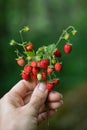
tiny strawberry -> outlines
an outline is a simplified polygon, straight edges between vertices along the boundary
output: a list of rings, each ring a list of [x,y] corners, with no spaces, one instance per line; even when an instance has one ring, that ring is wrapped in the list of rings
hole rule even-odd
[[[22,73],[22,78],[27,81],[31,80],[30,79],[30,76],[28,74]]]
[[[32,80],[35,81],[37,81],[37,75],[32,74],[31,77],[32,75]]]
[[[32,67],[28,65],[24,67],[24,71],[26,74],[30,74],[32,71]]]
[[[43,74],[39,73],[37,74],[37,78],[39,81],[42,80],[42,75]]]
[[[48,90],[48,91],[52,91],[54,87],[53,83],[48,83],[47,82],[46,87]]]
[[[37,67],[41,68],[39,67],[41,67],[41,62],[37,62]]]
[[[55,69],[57,72],[61,72],[62,70],[62,63],[56,63],[55,65]]]
[[[68,54],[72,51],[72,45],[70,44],[66,44],[64,47],[64,51],[67,55]]]
[[[33,61],[31,64],[32,67],[37,67],[37,62]]]
[[[70,36],[69,33],[66,32],[65,36],[64,34],[64,39],[67,40],[68,40]]]
[[[23,57],[19,57],[17,60],[17,64],[20,66],[24,66],[25,62],[24,58]]]
[[[41,63],[41,68],[43,69],[47,69],[49,65],[49,60],[42,60]]]
[[[47,68],[47,71],[48,75],[51,75],[53,71],[53,68]]]
[[[34,45],[31,43],[30,43],[25,46],[25,50],[28,52],[32,52],[34,48]]]
[[[59,57],[58,58],[62,56],[61,52],[59,51],[61,50],[56,50],[54,53],[55,57]]]
[[[43,81],[47,80],[47,73],[46,72],[42,72],[42,80],[45,80]]]
[[[60,81],[59,79],[54,79],[53,82],[54,86],[55,86],[59,85]]]
[[[37,74],[40,70],[41,69],[37,67],[33,67],[32,69],[32,73],[35,75],[37,75]]]

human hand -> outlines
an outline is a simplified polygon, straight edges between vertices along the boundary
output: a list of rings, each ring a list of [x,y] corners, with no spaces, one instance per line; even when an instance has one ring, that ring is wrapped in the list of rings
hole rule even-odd
[[[22,80],[18,82],[5,96],[1,98],[0,103],[0,130],[35,130],[37,126],[37,124],[41,123],[41,122],[49,117],[53,116],[55,114],[55,110],[61,107],[62,105],[62,96],[60,93],[53,91],[48,94],[48,89],[47,91],[46,87],[44,83],[41,83],[37,85],[36,84],[35,82],[31,83],[27,81],[23,80]],[[46,107],[46,103],[45,103],[46,101],[48,105]]]

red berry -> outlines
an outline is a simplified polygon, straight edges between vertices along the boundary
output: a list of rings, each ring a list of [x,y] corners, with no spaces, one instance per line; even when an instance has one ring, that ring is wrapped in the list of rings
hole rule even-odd
[[[59,79],[54,79],[53,82],[54,86],[60,85],[58,84],[60,83]]]
[[[31,77],[32,75],[32,80],[35,81],[37,81],[37,75],[32,74]]]
[[[37,62],[33,61],[31,64],[32,67],[37,67]]]
[[[24,71],[26,74],[30,74],[32,71],[32,67],[28,65],[24,67]]]
[[[53,90],[54,86],[53,83],[48,83],[47,82],[46,87],[48,90],[49,91]]]
[[[51,75],[53,71],[53,68],[47,68],[47,71],[48,75]]]
[[[42,72],[42,80],[47,80],[47,76],[46,72]]]
[[[56,50],[54,53],[55,57],[61,57],[62,55],[60,51],[61,50]]]
[[[55,69],[57,72],[61,72],[62,68],[62,63],[56,63],[55,65]]]
[[[66,44],[64,47],[64,51],[67,55],[68,54],[72,51],[72,45],[70,44]]]
[[[17,64],[20,66],[24,66],[25,62],[24,58],[20,58],[17,60]]]
[[[49,60],[42,60],[41,63],[41,68],[43,69],[47,69],[49,65]]]
[[[37,73],[41,70],[37,67],[33,67],[32,69],[32,73],[35,75],[37,75]]]
[[[27,81],[31,80],[30,79],[30,76],[28,74],[22,73],[22,78],[26,80]]]
[[[26,45],[25,48],[28,53],[29,51],[32,52],[34,48],[33,44],[31,43],[30,43]]]
[[[41,67],[41,62],[37,62],[37,67]]]

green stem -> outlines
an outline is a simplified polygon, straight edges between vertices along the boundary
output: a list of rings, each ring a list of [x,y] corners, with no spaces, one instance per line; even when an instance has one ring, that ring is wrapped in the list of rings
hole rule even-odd
[[[63,38],[64,39],[63,37],[66,32],[71,29],[74,30],[76,29],[72,26],[70,26],[64,30],[63,31],[58,40],[56,44],[57,47]]]

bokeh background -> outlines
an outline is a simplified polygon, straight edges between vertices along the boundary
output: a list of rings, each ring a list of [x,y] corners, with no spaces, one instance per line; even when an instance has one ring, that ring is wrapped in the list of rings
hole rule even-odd
[[[50,120],[50,125],[47,129],[51,130],[55,129],[56,130],[87,130],[87,95],[87,60],[87,0],[66,0],[68,1],[60,0],[28,0],[24,1],[18,0],[0,0],[0,97],[1,97],[8,91],[21,79],[20,72],[21,68],[16,64],[15,57],[14,48],[12,48],[9,44],[10,40],[13,39],[20,41],[20,39],[18,31],[27,24],[29,26],[31,30],[28,34],[24,35],[24,39],[30,41],[35,44],[36,50],[39,46],[46,45],[47,45],[51,43],[56,42],[62,31],[64,29],[70,25],[73,25],[78,30],[77,37],[76,35],[74,39],[72,39],[73,45],[73,50],[71,54],[67,56],[63,54],[63,65],[64,65],[62,73],[59,76],[61,80],[60,86],[55,89],[63,94],[64,96],[64,103],[63,108],[58,111],[55,116],[55,117]],[[40,126],[40,130],[46,129],[46,127],[47,121]]]

